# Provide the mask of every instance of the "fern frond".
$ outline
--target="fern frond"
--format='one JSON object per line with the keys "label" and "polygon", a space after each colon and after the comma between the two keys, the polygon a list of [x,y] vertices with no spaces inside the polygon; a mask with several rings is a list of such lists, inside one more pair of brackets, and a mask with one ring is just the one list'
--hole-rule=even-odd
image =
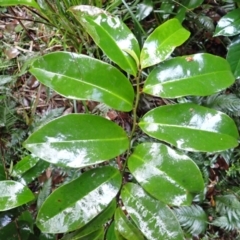
{"label": "fern frond", "polygon": [[203,209],[199,206],[197,205],[194,205],[190,206],[185,206],[177,208],[174,209],[175,214],[181,226],[188,232],[195,236],[196,236],[204,232],[206,228],[207,224],[207,216]]}
{"label": "fern frond", "polygon": [[196,19],[200,26],[201,26],[206,30],[210,32],[213,32],[215,28],[213,21],[210,17],[203,15],[198,15]]}
{"label": "fern frond", "polygon": [[239,222],[240,216],[240,203],[236,197],[235,195],[231,194],[227,195],[219,196],[216,197],[216,211],[221,215],[225,215],[227,216],[229,221],[232,222],[230,221],[238,220]]}
{"label": "fern frond", "polygon": [[216,218],[212,223],[212,225],[217,226],[227,231],[231,231],[236,229],[240,229],[240,221],[235,219],[233,220],[231,220],[227,217],[229,216],[223,216]]}
{"label": "fern frond", "polygon": [[56,118],[57,117],[58,117],[63,113],[64,109],[62,106],[61,108],[59,108],[51,109],[45,112],[44,115],[36,117],[35,117],[34,121],[32,125],[35,130],[36,130],[50,121]]}
{"label": "fern frond", "polygon": [[238,97],[234,94],[230,94],[226,95],[213,95],[207,98],[206,102],[205,104],[209,107],[222,111],[233,116],[240,116],[240,98]]}

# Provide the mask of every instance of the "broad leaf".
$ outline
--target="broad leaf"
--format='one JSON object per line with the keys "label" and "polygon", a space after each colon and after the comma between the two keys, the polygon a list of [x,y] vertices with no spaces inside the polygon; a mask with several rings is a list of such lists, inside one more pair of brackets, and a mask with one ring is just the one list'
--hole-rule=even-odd
{"label": "broad leaf", "polygon": [[128,220],[126,216],[121,209],[122,208],[118,208],[115,213],[115,218],[114,216],[115,222],[115,227],[119,233],[127,239],[132,240],[144,240],[144,238],[142,234],[138,228],[132,223]]}
{"label": "broad leaf", "polygon": [[92,220],[87,224],[78,230],[73,232],[73,233],[66,234],[61,240],[76,240],[89,234],[101,228],[113,215],[115,211],[116,207],[116,200],[114,199],[105,210],[102,211],[97,217]]}
{"label": "broad leaf", "polygon": [[84,100],[83,99],[102,102],[118,110],[124,111],[128,111],[132,110],[134,96],[134,92],[132,86],[129,81],[119,70],[112,66],[103,62],[87,56],[85,55],[66,52],[56,52],[45,55],[33,62],[30,72],[41,82],[67,98]]}
{"label": "broad leaf", "polygon": [[125,240],[125,238],[121,235],[120,234],[116,229],[115,226],[115,221],[112,221],[112,222],[108,228],[106,236],[106,240]]}
{"label": "broad leaf", "polygon": [[104,229],[102,226],[102,228],[95,231],[86,236],[79,238],[77,239],[82,240],[104,240]]}
{"label": "broad leaf", "polygon": [[29,170],[30,169],[36,165],[39,160],[39,159],[30,155],[23,157],[19,162],[18,161],[16,165],[14,165],[13,170],[11,174],[14,177],[19,177]]}
{"label": "broad leaf", "polygon": [[60,187],[50,195],[40,209],[37,218],[37,224],[42,232],[55,233],[60,233],[72,231],[84,226],[104,210],[118,193],[121,185],[121,175],[118,170],[109,166],[93,169],[84,173],[80,177],[65,185]]}
{"label": "broad leaf", "polygon": [[203,0],[183,0],[182,2],[181,0],[181,5],[183,5],[187,10],[189,9],[193,9],[199,6],[203,3]]}
{"label": "broad leaf", "polygon": [[6,6],[24,5],[26,6],[33,7],[39,10],[40,10],[39,6],[36,2],[35,0],[6,0],[8,1],[4,0],[0,0],[0,5],[1,7]]}
{"label": "broad leaf", "polygon": [[226,36],[232,36],[236,35],[240,33],[240,9],[238,8],[228,13],[219,20],[216,27],[215,31],[214,36],[221,36],[219,35]]}
{"label": "broad leaf", "polygon": [[[28,225],[25,221],[20,221],[16,220],[11,222],[2,228],[1,227],[0,235],[0,239],[10,240],[21,239],[33,239],[35,238],[30,238],[31,230]],[[50,238],[49,240],[51,240]]]}
{"label": "broad leaf", "polygon": [[136,76],[137,71],[137,67],[136,63],[133,58],[124,51],[125,49],[133,51],[139,58],[140,53],[139,46],[137,41],[135,37],[128,27],[117,17],[112,16],[107,12],[99,8],[91,6],[82,5],[70,8],[70,9],[76,18],[83,26],[87,32],[93,39],[94,41],[112,61],[119,65],[122,69],[131,74]]}
{"label": "broad leaf", "polygon": [[208,220],[205,212],[200,206],[196,205],[191,205],[193,206],[186,206],[173,209],[179,221],[181,226],[188,232],[195,236],[197,236],[205,232],[207,225]]}
{"label": "broad leaf", "polygon": [[181,26],[180,22],[176,19],[171,19],[163,24],[157,28],[149,35],[144,44],[141,52],[140,59],[141,69],[154,65],[163,61],[170,56],[170,55],[177,46],[179,46],[187,40],[190,35],[190,33],[185,29]]}
{"label": "broad leaf", "polygon": [[88,114],[69,114],[52,121],[36,131],[24,142],[24,146],[35,155],[49,162],[63,166],[75,168],[83,167],[99,163],[112,158],[124,152],[128,148],[129,140],[124,130],[114,123],[102,117]]}
{"label": "broad leaf", "polygon": [[231,43],[228,48],[228,52],[226,58],[229,63],[231,67],[231,69],[235,77],[236,78],[240,78],[240,57],[239,59],[240,51],[240,37],[236,37]]}
{"label": "broad leaf", "polygon": [[238,145],[238,130],[233,120],[223,113],[215,110],[206,108],[192,103],[186,103],[184,104],[178,104],[159,107],[152,110],[145,114],[139,124],[140,127],[144,132],[153,137],[171,144],[181,149],[189,151],[200,151],[209,152],[220,151],[235,147]]}
{"label": "broad leaf", "polygon": [[20,206],[29,202],[33,200],[34,199],[34,195],[33,194],[29,189],[29,188],[25,186],[18,182],[10,180],[6,180],[4,181],[0,181],[0,211],[4,211]]}
{"label": "broad leaf", "polygon": [[149,75],[144,85],[143,92],[156,96],[167,98],[173,98],[190,95],[203,96],[210,95],[214,93],[222,90],[234,83],[235,79],[231,71],[230,67],[228,63],[225,59],[209,54],[194,54],[196,55],[189,56],[177,57],[164,62],[154,69]]}
{"label": "broad leaf", "polygon": [[168,19],[171,13],[173,13],[174,7],[175,9],[175,4],[172,4],[172,2],[167,0],[163,0],[165,1],[162,1],[159,12],[164,20]]}
{"label": "broad leaf", "polygon": [[49,167],[50,163],[42,160],[39,160],[36,164],[22,175],[18,175],[18,181],[26,185],[30,183],[35,180],[39,176]]}
{"label": "broad leaf", "polygon": [[153,4],[152,0],[145,0],[143,1],[137,5],[136,19],[139,21],[140,21],[146,18],[153,10]]}
{"label": "broad leaf", "polygon": [[152,198],[146,194],[142,188],[135,184],[131,183],[127,183],[123,188],[121,194],[122,199],[127,211],[139,229],[145,236],[149,240],[167,240],[178,240],[183,239],[183,234],[181,230],[180,226],[175,216],[172,212],[168,206],[163,203]]}
{"label": "broad leaf", "polygon": [[200,171],[195,163],[188,157],[182,153],[176,151],[162,144],[156,143],[144,143],[137,146],[132,154],[129,158],[128,163],[129,170],[145,190],[157,199],[171,205],[179,206],[184,204],[187,205],[191,204],[193,197],[192,193],[196,193],[202,191],[204,187],[204,183]]}

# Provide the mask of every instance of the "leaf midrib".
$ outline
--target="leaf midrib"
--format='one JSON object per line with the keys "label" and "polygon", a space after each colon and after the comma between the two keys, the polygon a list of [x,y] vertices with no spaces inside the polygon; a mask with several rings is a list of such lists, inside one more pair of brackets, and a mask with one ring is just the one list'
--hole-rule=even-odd
{"label": "leaf midrib", "polygon": [[[100,87],[100,86],[92,84],[93,83],[85,82],[87,81],[82,80],[72,77],[58,73],[57,73],[50,71],[46,70],[42,70],[41,68],[34,67],[34,69],[38,70],[38,71],[43,73],[45,72],[53,74],[58,76],[67,78],[76,82],[80,82],[84,84],[88,85],[92,87],[97,87],[95,88],[99,89],[108,94],[114,96],[119,99],[125,102],[131,106],[132,106],[131,102],[126,99],[123,98],[119,95],[112,91],[109,91],[108,89]],[[58,91],[59,93],[59,90],[55,90]],[[97,100],[96,98],[95,100]]]}

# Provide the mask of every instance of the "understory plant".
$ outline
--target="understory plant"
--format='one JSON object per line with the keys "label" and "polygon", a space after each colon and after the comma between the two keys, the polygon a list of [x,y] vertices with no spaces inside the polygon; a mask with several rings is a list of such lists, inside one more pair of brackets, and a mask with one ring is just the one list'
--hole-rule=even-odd
{"label": "understory plant", "polygon": [[[36,157],[59,167],[81,169],[81,174],[72,181],[57,188],[38,206],[36,225],[42,233],[58,234],[63,233],[62,239],[137,239],[184,239],[185,231],[195,235],[204,233],[207,223],[207,217],[201,207],[192,205],[194,199],[204,198],[204,180],[198,167],[192,159],[188,156],[187,152],[203,152],[212,153],[236,147],[238,143],[238,130],[233,120],[224,113],[191,102],[187,96],[207,96],[224,90],[235,82],[235,78],[227,61],[220,57],[205,53],[196,54],[171,58],[172,52],[189,38],[190,34],[177,19],[168,20],[153,31],[146,39],[141,50],[137,40],[128,27],[118,18],[99,8],[85,5],[82,5],[68,9],[107,57],[112,61],[112,65],[85,55],[68,52],[54,52],[40,57],[31,64],[30,72],[43,84],[69,99],[95,101],[105,104],[119,113],[124,112],[131,114],[132,126],[130,130],[104,117],[91,114],[69,114],[55,119],[37,129],[22,145],[34,155],[25,160],[25,164],[36,164]],[[24,183],[11,180],[2,180],[0,184],[0,210],[4,211],[26,204],[35,199],[33,193]],[[140,99],[146,95],[158,97],[168,104],[159,106],[142,115],[138,110]],[[185,218],[192,219],[192,225],[188,229],[184,228]],[[143,141],[138,140],[138,134],[144,135],[147,140]],[[183,98],[179,103],[169,100]]]}

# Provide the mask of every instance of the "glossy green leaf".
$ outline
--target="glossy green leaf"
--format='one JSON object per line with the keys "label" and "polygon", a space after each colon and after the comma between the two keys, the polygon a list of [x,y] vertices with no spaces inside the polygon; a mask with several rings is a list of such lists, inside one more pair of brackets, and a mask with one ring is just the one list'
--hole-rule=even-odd
{"label": "glossy green leaf", "polygon": [[79,240],[104,240],[104,228],[102,228],[100,229],[95,231],[86,236],[79,238]]}
{"label": "glossy green leaf", "polygon": [[139,229],[145,236],[149,240],[167,240],[180,240],[184,239],[182,231],[178,222],[175,216],[168,206],[161,202],[152,198],[146,194],[142,188],[135,184],[131,183],[127,183],[122,189],[121,194],[122,200],[127,211]]}
{"label": "glossy green leaf", "polygon": [[173,11],[175,7],[175,4],[172,4],[172,2],[167,0],[163,0],[160,7],[159,14],[161,14],[161,16],[165,21],[168,17],[169,18],[170,15]]}
{"label": "glossy green leaf", "polygon": [[193,197],[192,193],[197,193],[203,191],[204,187],[204,182],[199,169],[195,163],[187,156],[164,145],[159,143],[144,143],[137,146],[128,160],[128,166],[130,171],[136,179],[146,191],[157,199],[168,204],[177,206],[184,205],[190,205],[192,201]]}
{"label": "glossy green leaf", "polygon": [[121,209],[122,208],[118,208],[115,213],[115,218],[114,216],[115,222],[115,227],[119,233],[127,239],[132,240],[144,240],[144,238],[142,234],[138,228],[132,223],[128,220],[126,216]]}
{"label": "glossy green leaf", "polygon": [[85,55],[66,52],[56,52],[45,55],[33,62],[30,72],[41,82],[67,98],[84,100],[91,100],[105,103],[106,104],[115,109],[123,111],[128,111],[132,110],[134,96],[134,92],[132,86],[127,78],[116,68],[108,64]]}
{"label": "glossy green leaf", "polygon": [[140,59],[141,69],[154,65],[163,61],[168,58],[173,51],[177,46],[179,46],[187,40],[190,35],[190,32],[183,28],[180,23],[177,19],[171,19],[166,22],[157,28],[149,35],[144,44],[141,52]]}
{"label": "glossy green leaf", "polygon": [[28,227],[31,231],[32,232],[34,232],[34,222],[35,222],[34,220],[31,212],[27,210],[27,211],[22,212],[22,214],[18,217],[18,221],[25,221],[23,222],[27,223]]}
{"label": "glossy green leaf", "polygon": [[56,240],[56,236],[53,234],[41,233],[39,237],[39,240]]}
{"label": "glossy green leaf", "polygon": [[236,35],[240,33],[240,8],[238,8],[228,13],[219,20],[216,27],[215,31],[214,36],[218,36],[222,35],[223,36],[232,36]]}
{"label": "glossy green leaf", "polygon": [[209,54],[202,53],[204,54],[197,54],[190,56],[177,57],[163,62],[150,73],[144,85],[143,92],[156,96],[167,98],[173,98],[185,96],[189,95],[200,96],[206,96],[222,90],[228,87],[234,83],[235,79],[231,71],[231,69],[228,63],[225,59]]}
{"label": "glossy green leaf", "polygon": [[136,19],[139,21],[140,21],[146,18],[153,10],[153,4],[152,0],[145,0],[143,1],[137,5]]}
{"label": "glossy green leaf", "polygon": [[10,223],[6,226],[2,228],[1,227],[0,234],[0,239],[11,240],[21,239],[26,240],[24,239],[28,240],[31,232],[31,230],[27,224],[26,222],[22,221],[17,221],[17,220]]}
{"label": "glossy green leaf", "polygon": [[4,181],[0,181],[0,211],[4,211],[20,206],[29,202],[33,200],[34,199],[34,195],[33,194],[29,189],[29,188],[21,184],[21,183],[10,180],[6,180]]}
{"label": "glossy green leaf", "polygon": [[235,147],[238,145],[238,130],[233,120],[225,114],[221,112],[190,103],[183,104],[180,104],[164,106],[153,109],[143,116],[139,124],[140,127],[144,132],[153,137],[171,144],[181,149],[189,151],[198,151],[209,152],[220,151]]}
{"label": "glossy green leaf", "polygon": [[36,131],[24,142],[24,146],[35,155],[49,162],[63,166],[75,168],[83,167],[99,163],[112,158],[124,152],[128,147],[129,142],[128,137],[123,129],[114,123],[102,117],[88,114],[70,114],[56,119],[48,123]]}
{"label": "glossy green leaf", "polygon": [[116,229],[115,226],[115,221],[112,221],[112,222],[108,228],[106,236],[106,240],[125,240],[125,238],[121,235],[120,234]]}
{"label": "glossy green leaf", "polygon": [[240,37],[238,37],[233,40],[232,41],[228,48],[228,52],[226,58],[226,59],[229,63],[232,71],[235,77],[236,78],[240,78],[240,57],[239,59],[240,51]]}
{"label": "glossy green leaf", "polygon": [[22,175],[19,175],[18,177],[18,181],[26,185],[30,183],[35,180],[39,176],[49,167],[50,163],[42,160],[39,160],[36,164]]}
{"label": "glossy green leaf", "polygon": [[69,8],[76,18],[83,26],[89,35],[93,38],[94,42],[98,45],[109,58],[127,72],[135,76],[137,72],[137,67],[136,63],[133,58],[124,51],[124,49],[128,49],[133,51],[139,58],[140,52],[138,43],[135,37],[128,27],[117,17],[110,15],[110,13],[96,7],[84,5]]}
{"label": "glossy green leaf", "polygon": [[14,164],[13,170],[11,174],[14,177],[18,177],[20,176],[36,165],[36,164],[39,160],[39,159],[30,155],[29,155],[27,156],[26,156],[19,161],[15,166]]}
{"label": "glossy green leaf", "polygon": [[92,169],[82,174],[80,177],[65,185],[60,187],[51,194],[43,204],[38,213],[37,220],[37,225],[41,230],[42,232],[55,233],[61,233],[75,230],[84,226],[99,214],[107,207],[117,194],[121,185],[121,175],[118,170],[109,166],[100,168]]}
{"label": "glossy green leaf", "polygon": [[36,2],[35,0],[6,0],[8,1],[4,0],[0,0],[0,5],[1,7],[6,6],[24,5],[26,6],[33,7],[39,10],[40,10],[39,6]]}
{"label": "glossy green leaf", "polygon": [[81,237],[85,236],[97,230],[103,226],[113,215],[115,211],[116,207],[116,200],[114,199],[105,210],[104,210],[92,220],[87,224],[78,230],[72,233],[68,234],[67,234],[60,240],[76,240],[81,239]]}
{"label": "glossy green leaf", "polygon": [[199,6],[203,3],[203,0],[183,0],[182,2],[181,0],[181,5],[183,5],[187,10],[189,9],[193,9]]}

